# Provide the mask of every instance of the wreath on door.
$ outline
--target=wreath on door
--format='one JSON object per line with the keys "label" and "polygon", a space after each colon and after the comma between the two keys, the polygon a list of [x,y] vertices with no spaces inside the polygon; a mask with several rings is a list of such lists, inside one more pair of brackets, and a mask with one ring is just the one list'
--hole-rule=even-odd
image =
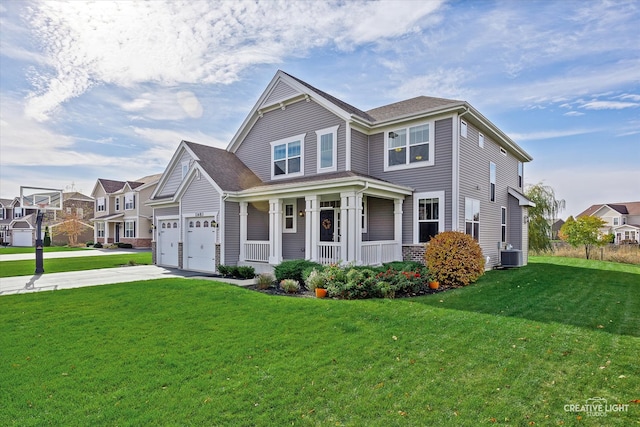
{"label": "wreath on door", "polygon": [[322,224],[323,228],[327,230],[331,229],[332,224],[330,219],[324,219],[322,222]]}

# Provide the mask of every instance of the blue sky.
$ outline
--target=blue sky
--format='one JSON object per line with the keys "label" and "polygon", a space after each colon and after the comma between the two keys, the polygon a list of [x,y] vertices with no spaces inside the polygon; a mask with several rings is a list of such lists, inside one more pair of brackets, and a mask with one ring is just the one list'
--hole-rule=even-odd
{"label": "blue sky", "polygon": [[132,180],[163,171],[181,139],[225,147],[277,70],[283,70],[363,110],[421,95],[467,100],[535,158],[525,166],[525,182],[549,184],[568,205],[562,216],[578,213],[594,203],[640,201],[640,1],[407,1],[373,2],[350,1],[158,2],[45,2],[9,1],[0,3],[0,197],[17,197],[20,185],[73,189],[90,194],[97,178]]}

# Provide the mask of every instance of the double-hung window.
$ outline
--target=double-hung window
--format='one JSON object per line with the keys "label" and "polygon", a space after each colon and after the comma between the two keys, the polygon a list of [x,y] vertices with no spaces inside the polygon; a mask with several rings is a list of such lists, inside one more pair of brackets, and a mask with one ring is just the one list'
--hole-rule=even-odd
{"label": "double-hung window", "polygon": [[135,236],[135,221],[125,221],[125,226],[124,237],[129,238],[134,238]]}
{"label": "double-hung window", "polygon": [[416,193],[414,195],[414,244],[429,242],[435,235],[444,230],[444,191]]}
{"label": "double-hung window", "polygon": [[297,229],[296,224],[296,209],[295,211],[296,204],[294,200],[290,201],[285,201],[284,206],[284,223],[283,232],[288,233],[295,233]]}
{"label": "double-hung window", "polygon": [[103,222],[96,222],[95,226],[96,226],[97,237],[105,237],[105,223]]}
{"label": "double-hung window", "polygon": [[419,125],[396,129],[385,133],[386,148],[385,163],[385,170],[391,170],[415,167],[425,166],[434,164],[434,144],[433,127],[432,123],[425,123]]}
{"label": "double-hung window", "polygon": [[317,173],[336,171],[337,169],[337,132],[338,126],[334,126],[334,127],[316,131],[317,139]]}
{"label": "double-hung window", "polygon": [[518,162],[518,167],[517,165],[518,171],[518,187],[521,188],[522,188],[523,184],[523,164],[522,162]]}
{"label": "double-hung window", "polygon": [[128,193],[124,196],[125,202],[125,210],[130,210],[135,209],[135,193]]}
{"label": "double-hung window", "polygon": [[495,202],[496,198],[496,164],[492,162],[490,162],[490,169],[489,173],[490,177],[490,201]]}
{"label": "double-hung window", "polygon": [[507,234],[507,208],[505,207],[501,207],[501,241],[502,243],[506,243],[507,239],[506,240]]}
{"label": "double-hung window", "polygon": [[303,175],[304,167],[304,140],[305,134],[276,141],[271,143],[272,151],[272,169],[271,171],[272,179],[291,177]]}
{"label": "double-hung window", "polygon": [[116,197],[115,200],[115,212],[120,211],[120,197]]}
{"label": "double-hung window", "polygon": [[480,204],[479,200],[469,198],[465,198],[465,230],[466,234],[471,235],[477,242],[479,239],[480,208]]}
{"label": "double-hung window", "polygon": [[106,211],[106,201],[104,197],[100,197],[96,199],[96,211]]}

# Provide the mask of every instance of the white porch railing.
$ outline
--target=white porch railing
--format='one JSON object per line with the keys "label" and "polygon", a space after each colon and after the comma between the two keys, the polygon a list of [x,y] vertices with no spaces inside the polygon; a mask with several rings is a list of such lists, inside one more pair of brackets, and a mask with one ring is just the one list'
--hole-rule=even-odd
{"label": "white porch railing", "polygon": [[269,251],[270,241],[247,241],[244,246],[245,250],[245,261],[262,262],[269,262]]}
{"label": "white porch railing", "polygon": [[363,265],[377,265],[388,262],[395,261],[397,250],[399,245],[394,241],[371,241],[369,242],[362,242],[361,251],[361,257]]}
{"label": "white porch railing", "polygon": [[341,254],[341,248],[340,243],[328,242],[320,242],[318,245],[318,262],[323,265],[336,264],[342,259]]}

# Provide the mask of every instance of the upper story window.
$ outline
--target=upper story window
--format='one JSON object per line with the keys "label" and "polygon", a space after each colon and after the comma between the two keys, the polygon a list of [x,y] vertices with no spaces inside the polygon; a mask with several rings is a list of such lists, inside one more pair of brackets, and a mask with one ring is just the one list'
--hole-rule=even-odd
{"label": "upper story window", "polygon": [[15,207],[14,210],[14,218],[19,218],[23,216],[24,214],[23,208],[21,207]]}
{"label": "upper story window", "polygon": [[385,144],[386,148],[385,167],[385,171],[390,170],[425,166],[434,164],[433,155],[434,151],[433,136],[433,127],[431,123],[426,123],[420,125],[393,130],[385,133]]}
{"label": "upper story window", "polygon": [[189,161],[183,161],[181,164],[181,177],[183,180],[185,176],[186,176],[189,169]]}
{"label": "upper story window", "polygon": [[461,120],[460,125],[460,135],[465,138],[467,137],[468,133],[468,126],[466,122],[467,121]]}
{"label": "upper story window", "polygon": [[613,225],[615,226],[619,225],[619,219],[618,217],[614,217],[613,220]]}
{"label": "upper story window", "polygon": [[521,188],[522,188],[523,184],[523,164],[522,162],[518,162],[518,187]]}
{"label": "upper story window", "polygon": [[479,133],[478,140],[478,144],[480,148],[484,148],[484,135],[481,133]]}
{"label": "upper story window", "polygon": [[625,225],[627,224],[627,219],[626,217],[622,217],[622,224]]}
{"label": "upper story window", "polygon": [[444,230],[444,190],[435,192],[415,193],[414,196],[414,244],[429,242],[435,235]]}
{"label": "upper story window", "polygon": [[100,197],[96,199],[96,211],[106,211],[106,200],[104,197]]}
{"label": "upper story window", "polygon": [[120,211],[120,197],[116,197],[115,200],[115,211]]}
{"label": "upper story window", "polygon": [[272,168],[271,172],[272,178],[282,178],[300,176],[304,175],[304,140],[305,134],[276,141],[271,143],[272,151]]}
{"label": "upper story window", "polygon": [[324,172],[337,171],[337,132],[338,126],[317,131],[316,130],[317,138],[317,172],[319,173]]}
{"label": "upper story window", "polygon": [[505,207],[501,207],[501,241],[502,243],[506,243],[507,239],[507,208]]}
{"label": "upper story window", "polygon": [[490,201],[495,202],[496,198],[496,164],[492,162],[490,162]]}
{"label": "upper story window", "polygon": [[84,213],[83,208],[79,207],[77,208],[76,209],[76,213],[78,217],[83,217]]}
{"label": "upper story window", "polygon": [[135,193],[127,193],[124,197],[125,202],[124,203],[125,210],[130,210],[135,209]]}

